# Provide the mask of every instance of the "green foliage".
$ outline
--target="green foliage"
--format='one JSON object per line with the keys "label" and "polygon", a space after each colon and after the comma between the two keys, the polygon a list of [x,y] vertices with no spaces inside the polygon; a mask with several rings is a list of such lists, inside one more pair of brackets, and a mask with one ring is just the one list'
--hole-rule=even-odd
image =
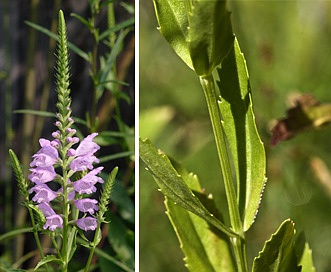
{"label": "green foliage", "polygon": [[[246,244],[247,240],[246,233],[252,226],[259,208],[266,180],[266,164],[265,151],[256,126],[252,102],[252,96],[246,63],[237,40],[221,39],[224,47],[229,49],[233,44],[233,49],[224,51],[224,56],[218,59],[219,55],[210,55],[216,62],[207,61],[206,53],[210,48],[210,41],[222,37],[233,36],[230,23],[222,29],[214,19],[214,9],[210,9],[211,5],[224,4],[223,9],[219,6],[221,11],[218,20],[225,22],[230,20],[223,1],[193,1],[189,2],[163,1],[154,1],[157,19],[160,27],[160,31],[174,50],[187,65],[196,72],[199,77],[206,99],[214,134],[221,167],[227,201],[221,199],[221,205],[227,206],[229,217],[231,229],[238,235],[233,237],[222,228],[222,232],[228,236],[218,248],[224,250],[232,248],[233,260],[231,254],[223,254],[230,251],[219,252],[215,254],[224,261],[214,266],[210,261],[211,248],[214,247],[209,243],[203,243],[207,236],[205,232],[197,226],[204,226],[201,222],[197,225],[194,224],[196,209],[189,205],[195,201],[189,197],[197,197],[196,192],[192,193],[189,183],[190,178],[181,174],[165,155],[158,151],[146,140],[140,142],[140,156],[153,176],[161,191],[166,197],[167,212],[181,244],[187,267],[192,271],[213,271],[225,264],[237,271],[248,271]],[[300,271],[302,262],[296,256],[294,245],[294,227],[290,221],[285,221],[278,230],[266,244],[259,256],[254,260],[253,271]],[[218,71],[218,91],[214,83],[213,70],[217,65],[221,67]],[[308,269],[313,268],[308,250],[303,255],[308,264]],[[192,50],[192,37],[197,38],[197,51]],[[203,11],[195,13],[199,8],[200,4],[205,6]],[[204,34],[204,42],[199,42]],[[192,20],[191,15],[196,17]],[[197,256],[196,252],[202,253]]]}
{"label": "green foliage", "polygon": [[219,106],[223,119],[222,123],[226,134],[236,172],[237,186],[237,197],[239,200],[239,206],[244,226],[244,231],[247,231],[253,223],[257,214],[266,180],[265,174],[266,168],[266,163],[264,147],[257,130],[253,110],[251,89],[245,60],[237,41],[235,40],[234,47],[229,53],[222,63],[222,68],[218,69],[219,79],[218,86],[220,90],[221,101],[219,102]]}
{"label": "green foliage", "polygon": [[[230,19],[230,15],[226,8],[226,1],[176,1],[168,0],[166,1],[154,0],[154,4],[159,26],[159,30],[168,42],[185,63],[199,75],[209,75],[217,65],[219,65],[230,49],[234,38],[232,31]],[[203,24],[203,28],[199,27]]]}
{"label": "green foliage", "polygon": [[47,264],[48,263],[53,262],[62,263],[62,261],[54,255],[48,255],[46,256],[39,262],[35,268],[35,270],[37,270],[42,266]]}
{"label": "green foliage", "polygon": [[231,237],[239,236],[228,228],[208,210],[203,205],[195,195],[189,188],[183,179],[183,177],[177,173],[167,156],[158,152],[152,144],[147,140],[139,140],[139,151],[140,157],[144,162],[153,176],[159,187],[161,192],[176,204],[197,215],[205,220],[221,231]]}
{"label": "green foliage", "polygon": [[[235,267],[232,255],[228,237],[214,227],[210,225],[203,219],[189,212],[178,205],[176,205],[166,197],[165,206],[166,204],[167,214],[171,222],[181,244],[181,247],[186,257],[185,258],[186,265],[189,271],[235,271]],[[182,176],[184,181],[197,196],[204,206],[219,218],[221,217],[215,205],[214,199],[209,195],[202,191],[199,181],[196,175],[189,173],[180,165],[172,160],[172,162],[177,172]],[[218,257],[222,255],[222,259]]]}
{"label": "green foliage", "polygon": [[254,260],[252,271],[255,272],[264,271],[269,272],[281,272],[294,271],[300,272],[302,268],[297,265],[297,259],[295,254],[294,241],[294,237],[295,233],[294,224],[291,220],[288,219],[283,222],[278,229],[265,244],[263,250],[259,254]]}

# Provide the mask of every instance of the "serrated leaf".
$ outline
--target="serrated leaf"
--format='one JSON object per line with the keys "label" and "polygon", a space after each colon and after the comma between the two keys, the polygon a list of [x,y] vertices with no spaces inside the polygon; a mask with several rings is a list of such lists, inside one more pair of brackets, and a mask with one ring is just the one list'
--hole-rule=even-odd
{"label": "serrated leaf", "polygon": [[316,272],[315,268],[313,264],[312,251],[309,247],[308,243],[306,241],[305,236],[303,232],[301,232],[297,237],[295,243],[296,255],[299,261],[298,263],[302,268],[301,272]]}
{"label": "serrated leaf", "polygon": [[250,84],[245,60],[237,41],[235,39],[234,46],[222,63],[222,68],[218,70],[220,80],[218,86],[220,90],[221,99],[219,106],[223,119],[223,125],[229,144],[234,164],[238,186],[237,185],[240,212],[242,216],[244,225],[244,231],[248,230],[254,221],[258,210],[266,180],[265,176],[266,166],[265,150],[258,133],[255,122],[255,118],[252,107],[252,102]]}
{"label": "serrated leaf", "polygon": [[42,266],[50,262],[54,262],[61,263],[63,262],[54,255],[49,255],[45,256],[41,261],[39,261],[37,265],[34,269],[35,271]]}
{"label": "serrated leaf", "polygon": [[308,243],[305,243],[305,246],[304,251],[300,259],[299,264],[300,266],[301,264],[302,268],[301,272],[315,272],[316,270],[313,263],[312,252],[312,251],[309,247]]}
{"label": "serrated leaf", "polygon": [[[167,213],[180,242],[182,250],[185,255],[185,262],[188,270],[192,272],[209,271],[225,271],[230,272],[235,270],[228,237],[213,227],[209,225],[206,221],[174,204],[172,201],[166,198],[165,205],[166,203]],[[202,203],[216,214],[217,210],[213,199],[205,194],[201,192],[201,188],[197,176],[186,172],[180,165],[173,162],[172,163],[183,178],[186,183],[195,193],[199,198]]]}
{"label": "serrated leaf", "polygon": [[263,250],[259,252],[259,256],[254,259],[253,265],[252,272],[258,272],[262,271],[267,272],[286,272],[290,271],[293,272],[297,272],[301,271],[301,267],[297,266],[297,259],[295,254],[294,243],[294,239],[295,231],[293,222],[289,218],[281,224],[279,228],[271,237],[265,244]]}
{"label": "serrated leaf", "polygon": [[188,187],[181,176],[176,171],[169,160],[166,155],[158,152],[148,139],[143,140],[139,139],[139,153],[140,157],[145,163],[159,187],[161,192],[176,204],[206,220],[209,223],[229,236],[237,236],[237,234],[227,227],[218,219],[214,215],[208,211],[194,194]]}
{"label": "serrated leaf", "polygon": [[233,35],[229,12],[226,9],[226,1],[205,1],[201,0],[191,1],[157,0],[153,0],[160,32],[183,61],[200,76],[205,75],[209,75],[216,66],[219,65],[230,49],[233,42]]}

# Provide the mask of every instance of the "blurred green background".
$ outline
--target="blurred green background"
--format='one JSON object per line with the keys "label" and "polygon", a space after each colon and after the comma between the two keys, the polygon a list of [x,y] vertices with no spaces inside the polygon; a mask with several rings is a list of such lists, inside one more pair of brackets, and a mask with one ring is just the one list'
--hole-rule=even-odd
{"label": "blurred green background", "polygon": [[[304,231],[307,240],[312,248],[314,261],[317,271],[330,271],[331,263],[331,197],[319,182],[312,170],[311,161],[312,157],[320,157],[330,168],[331,148],[331,128],[327,128],[306,132],[273,148],[270,147],[270,129],[276,119],[285,116],[289,98],[294,94],[310,92],[321,102],[331,102],[331,12],[331,1],[246,1],[229,1],[229,8],[232,13],[233,27],[246,58],[253,94],[254,109],[258,128],[266,148],[268,181],[258,216],[256,222],[248,233],[249,264],[262,248],[265,240],[275,231],[283,220],[290,218],[294,221],[297,232]],[[208,193],[212,192],[218,204],[224,195],[213,137],[202,90],[195,75],[175,54],[157,30],[157,26],[152,1],[140,1],[140,134],[142,138],[149,137],[156,146],[182,163],[188,170],[198,174],[202,185]],[[186,271],[178,241],[165,213],[162,194],[158,192],[156,185],[141,163],[140,172],[140,271],[146,272],[177,271]]]}

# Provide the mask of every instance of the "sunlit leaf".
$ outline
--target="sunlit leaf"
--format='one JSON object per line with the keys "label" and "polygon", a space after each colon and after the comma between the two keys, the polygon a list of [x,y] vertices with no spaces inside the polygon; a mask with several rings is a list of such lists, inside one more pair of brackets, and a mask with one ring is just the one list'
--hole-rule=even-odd
{"label": "sunlit leaf", "polygon": [[243,218],[244,228],[246,232],[254,222],[260,203],[265,184],[266,160],[264,146],[260,138],[256,127],[254,114],[248,73],[244,57],[240,50],[237,40],[235,40],[234,47],[229,53],[222,63],[222,68],[218,70],[220,80],[218,85],[220,90],[221,98],[219,105],[223,120],[223,125],[229,144],[236,172],[238,194],[240,211]]}
{"label": "sunlit leaf", "polygon": [[297,264],[297,259],[295,254],[294,243],[294,239],[295,231],[293,222],[289,218],[281,224],[279,228],[271,237],[265,244],[263,250],[259,252],[259,256],[254,259],[252,271],[255,272],[262,272],[260,271],[269,272],[298,272],[302,270]]}
{"label": "sunlit leaf", "polygon": [[200,76],[205,75],[210,75],[214,68],[219,65],[230,49],[234,39],[231,26],[230,15],[226,8],[226,1],[205,1],[199,0],[193,1],[153,0],[159,27],[161,33],[181,59]]}
{"label": "sunlit leaf", "polygon": [[143,160],[151,174],[152,174],[162,193],[170,199],[176,204],[197,215],[229,236],[238,236],[234,232],[227,227],[209,211],[207,210],[195,195],[188,187],[183,179],[173,167],[167,156],[157,151],[153,145],[147,139],[143,140],[139,139],[139,154],[141,159]]}
{"label": "sunlit leaf", "polygon": [[[183,251],[185,255],[185,259],[184,260],[189,271],[194,271],[198,272],[203,271],[226,271],[228,272],[235,271],[231,253],[231,249],[228,237],[214,227],[209,225],[206,221],[175,204],[166,197],[166,202],[167,213],[180,242]],[[177,171],[183,178],[187,185],[192,189],[204,206],[205,206],[215,214],[218,214],[214,201],[211,196],[207,196],[201,189],[197,176],[187,172],[178,164],[171,160],[172,163]]]}

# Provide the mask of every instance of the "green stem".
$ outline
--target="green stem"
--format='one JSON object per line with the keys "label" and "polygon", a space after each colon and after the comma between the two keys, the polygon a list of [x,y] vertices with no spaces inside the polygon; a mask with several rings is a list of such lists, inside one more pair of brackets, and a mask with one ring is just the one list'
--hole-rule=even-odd
{"label": "green stem", "polygon": [[88,272],[94,253],[95,249],[98,244],[99,237],[101,234],[100,235],[101,227],[101,221],[99,217],[98,219],[98,223],[92,244],[93,245],[90,251],[87,263],[86,264],[84,272]]}
{"label": "green stem", "polygon": [[[28,207],[28,209],[32,224],[33,228],[33,232],[36,243],[40,254],[41,259],[45,258],[44,257],[43,249],[42,248],[38,234],[37,227],[34,218],[32,209]],[[50,271],[47,263],[45,264],[47,272],[49,272]]]}
{"label": "green stem", "polygon": [[237,264],[238,271],[248,271],[245,246],[245,237],[239,211],[235,190],[235,185],[232,173],[229,154],[227,148],[227,139],[222,124],[222,120],[218,104],[213,75],[200,76],[200,82],[204,91],[205,96],[212,125],[222,172],[225,189],[229,212],[231,227],[239,236],[238,238],[231,238],[231,240]]}
{"label": "green stem", "polygon": [[[62,262],[63,260],[62,272],[66,272],[68,268],[69,257],[68,248],[68,241],[69,223],[68,225],[69,219],[69,213],[68,192],[68,187],[67,166],[67,161],[65,152],[65,148],[63,149],[62,150],[62,154],[63,162],[62,160],[63,181],[62,179],[63,185],[63,217],[63,230],[62,237],[63,241],[62,246]],[[65,139],[62,143],[64,147],[64,145]]]}

